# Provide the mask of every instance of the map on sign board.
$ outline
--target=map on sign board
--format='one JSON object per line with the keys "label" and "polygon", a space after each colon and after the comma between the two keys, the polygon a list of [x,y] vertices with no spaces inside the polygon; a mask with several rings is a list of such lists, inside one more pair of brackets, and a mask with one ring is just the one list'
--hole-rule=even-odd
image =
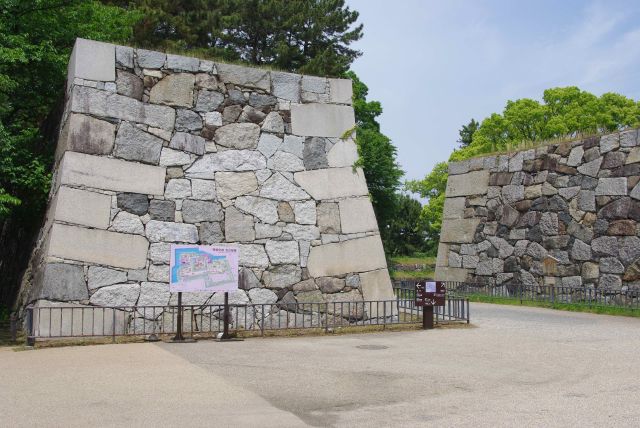
{"label": "map on sign board", "polygon": [[239,250],[236,245],[181,245],[171,244],[170,273],[170,291],[175,292],[210,291],[214,292],[221,291],[233,291],[238,289],[238,268]]}
{"label": "map on sign board", "polygon": [[436,282],[426,282],[425,285],[425,292],[430,293],[435,293],[436,291]]}

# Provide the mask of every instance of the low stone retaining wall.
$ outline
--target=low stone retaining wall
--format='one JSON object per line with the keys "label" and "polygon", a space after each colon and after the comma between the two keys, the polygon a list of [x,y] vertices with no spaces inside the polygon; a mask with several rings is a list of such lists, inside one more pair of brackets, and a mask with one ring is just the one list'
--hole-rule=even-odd
{"label": "low stone retaining wall", "polygon": [[436,272],[437,280],[478,282],[497,285],[513,283],[534,286],[542,283],[545,275],[543,261],[549,255],[557,261],[555,284],[567,287],[588,286],[617,289],[640,286],[640,184],[640,151],[637,128],[618,133],[571,142],[547,145],[515,153],[474,159],[450,164]]}

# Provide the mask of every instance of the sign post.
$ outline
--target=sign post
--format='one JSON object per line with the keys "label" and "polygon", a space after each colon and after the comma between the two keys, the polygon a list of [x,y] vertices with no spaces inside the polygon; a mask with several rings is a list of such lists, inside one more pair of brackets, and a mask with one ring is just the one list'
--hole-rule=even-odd
{"label": "sign post", "polygon": [[445,306],[445,300],[446,290],[443,283],[439,281],[436,282],[421,282],[416,284],[416,299],[415,306],[423,308],[423,329],[434,329],[434,315],[433,306]]}
{"label": "sign post", "polygon": [[178,342],[195,341],[191,339],[185,339],[183,335],[183,325],[182,292],[224,292],[224,332],[221,338],[230,338],[229,329],[229,322],[230,314],[228,300],[228,292],[238,290],[238,268],[239,250],[237,246],[232,244],[204,245],[183,245],[171,244],[170,273],[170,292],[178,292],[178,310],[176,335],[172,341]]}

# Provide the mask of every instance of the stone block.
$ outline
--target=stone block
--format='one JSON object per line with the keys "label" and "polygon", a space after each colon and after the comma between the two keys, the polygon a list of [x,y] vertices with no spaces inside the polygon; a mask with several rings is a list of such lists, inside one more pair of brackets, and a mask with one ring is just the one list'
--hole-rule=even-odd
{"label": "stone block", "polygon": [[212,112],[216,110],[224,101],[224,95],[221,93],[216,91],[203,90],[199,91],[196,103],[195,110],[199,112]]}
{"label": "stone block", "polygon": [[225,240],[228,242],[251,242],[255,240],[254,221],[252,216],[241,213],[238,209],[232,206],[225,209]]}
{"label": "stone block", "polygon": [[224,214],[219,203],[217,202],[190,200],[185,200],[182,205],[182,215],[184,223],[195,223],[213,221],[222,221],[224,218]]}
{"label": "stone block", "polygon": [[85,115],[71,113],[61,133],[56,152],[56,160],[60,159],[65,151],[71,151],[92,154],[106,155],[110,154],[113,148],[116,128],[114,124]]}
{"label": "stone block", "polygon": [[238,246],[240,251],[239,262],[240,266],[252,268],[265,268],[269,266],[269,260],[263,245],[255,244],[239,244]]}
{"label": "stone block", "polygon": [[268,92],[271,88],[271,79],[268,71],[262,69],[221,63],[216,63],[218,75],[224,83],[232,83],[244,87],[261,89]]}
{"label": "stone block", "polygon": [[616,178],[601,178],[598,180],[598,184],[595,190],[595,195],[598,196],[608,195],[611,196],[623,196],[627,195],[627,177],[618,177]]}
{"label": "stone block", "polygon": [[345,104],[352,104],[352,98],[353,94],[352,85],[352,81],[349,79],[339,79],[329,78],[330,98],[330,102],[334,103]]}
{"label": "stone block", "polygon": [[349,106],[320,104],[314,103],[310,104],[291,104],[291,119],[292,133],[301,136],[341,137],[348,131],[354,128],[355,124],[355,118],[353,108]]}
{"label": "stone block", "polygon": [[107,229],[109,225],[111,209],[111,197],[103,194],[61,186],[59,189],[51,208],[54,220],[102,229]]}
{"label": "stone block", "polygon": [[246,196],[244,197],[238,197],[235,202],[235,206],[241,210],[254,216],[264,223],[273,224],[279,221],[278,206],[278,202],[273,200],[251,196]]}
{"label": "stone block", "polygon": [[305,139],[303,150],[304,167],[308,170],[322,169],[329,167],[326,150],[327,142],[324,138],[318,137],[310,137]]}
{"label": "stone block", "polygon": [[113,93],[82,86],[74,86],[71,96],[70,111],[78,113],[82,113],[109,118],[119,119],[141,123],[166,130],[173,130],[175,119],[175,110],[169,107],[160,105],[147,104],[131,98]]}
{"label": "stone block", "polygon": [[215,179],[217,190],[217,195],[220,200],[229,200],[242,195],[248,194],[254,191],[258,188],[258,183],[254,172],[217,172],[215,175]]}
{"label": "stone block", "polygon": [[357,161],[359,157],[356,145],[351,139],[347,140],[340,140],[331,148],[327,154],[328,165],[330,168],[343,167],[352,167]]}
{"label": "stone block", "polygon": [[361,168],[357,168],[355,172],[349,167],[345,168],[335,168],[298,172],[294,174],[295,181],[308,193],[316,200],[331,199],[353,196],[363,196],[368,195],[368,190],[363,172]]}
{"label": "stone block", "polygon": [[303,162],[300,158],[293,154],[278,150],[267,162],[267,167],[272,170],[279,171],[294,172],[301,171],[305,169]]}
{"label": "stone block", "polygon": [[272,90],[272,94],[277,97],[283,99],[288,100],[294,103],[298,103],[300,100],[300,87],[301,75],[296,74],[271,71]]}
{"label": "stone block", "polygon": [[434,277],[434,280],[441,281],[463,282],[467,281],[467,276],[470,271],[468,269],[460,268],[456,268],[441,266],[437,266]]}
{"label": "stone block", "polygon": [[166,221],[173,222],[175,219],[175,211],[176,205],[174,201],[166,200],[155,200],[155,199],[150,202],[148,212],[149,210],[149,215],[152,220]]}
{"label": "stone block", "polygon": [[300,259],[299,247],[297,241],[267,241],[265,248],[268,256],[272,265],[287,264],[298,264]]}
{"label": "stone block", "polygon": [[296,224],[314,225],[316,224],[317,218],[316,203],[312,200],[301,202],[296,202],[294,208],[294,214]]}
{"label": "stone block", "polygon": [[137,49],[137,61],[140,68],[154,69],[158,69],[163,67],[165,63],[166,59],[166,54],[161,52],[145,50],[143,49]]}
{"label": "stone block", "polygon": [[[260,193],[261,197],[282,201],[304,200],[309,199],[309,195],[301,188],[291,182],[280,173],[275,173],[263,184]],[[295,173],[299,175],[304,173]]]}
{"label": "stone block", "polygon": [[115,81],[115,46],[111,44],[79,38],[77,38],[72,51],[68,66],[67,83],[69,88],[73,83],[76,78],[97,81]]}
{"label": "stone block", "polygon": [[127,281],[127,273],[123,271],[97,266],[90,266],[88,270],[88,286],[89,290],[94,290],[103,287],[119,283],[123,283]]}
{"label": "stone block", "polygon": [[[382,269],[360,274],[360,284],[364,301],[392,301],[396,299],[394,295],[390,277],[387,269]],[[365,303],[365,311],[370,312],[368,317],[375,318],[385,315],[389,316],[394,315],[393,311],[394,305],[391,303],[385,303],[386,307],[385,309],[382,304],[374,305],[370,308]]]}
{"label": "stone block", "polygon": [[174,70],[194,72],[199,70],[200,61],[198,58],[167,54],[167,68]]}
{"label": "stone block", "polygon": [[341,233],[341,224],[339,207],[337,203],[331,202],[325,202],[318,205],[316,210],[317,216],[317,223],[321,233],[332,234],[337,234]]}
{"label": "stone block", "polygon": [[134,52],[133,48],[124,46],[115,46],[116,63],[119,65],[130,69],[134,69]]}
{"label": "stone block", "polygon": [[93,305],[115,307],[131,307],[136,305],[140,294],[140,285],[136,283],[131,284],[117,284],[100,288],[91,297],[89,302]]}
{"label": "stone block", "polygon": [[[203,126],[203,123],[201,115],[189,109],[178,109],[177,112],[175,127],[176,131],[188,132],[192,132],[201,130]],[[219,114],[220,123],[221,125],[221,116],[219,112],[211,112]]]}
{"label": "stone block", "polygon": [[141,100],[144,92],[143,80],[135,74],[131,73],[121,70],[117,70],[116,87],[116,92],[121,95],[123,95],[137,100]]}
{"label": "stone block", "polygon": [[227,150],[221,152],[208,154],[199,159],[190,167],[186,171],[186,176],[190,178],[211,179],[215,179],[215,172],[220,171],[255,171],[264,169],[266,166],[266,160],[260,152],[247,150]]}
{"label": "stone block", "polygon": [[156,165],[159,163],[161,151],[163,146],[163,140],[142,130],[128,122],[123,122],[120,126],[116,137],[115,144],[114,156],[128,160],[141,162]]}
{"label": "stone block", "polygon": [[186,73],[168,74],[152,87],[150,93],[150,103],[163,104],[174,106],[193,107],[193,90],[195,82],[194,75]]}
{"label": "stone block", "polygon": [[354,272],[363,272],[380,269],[386,269],[386,261],[382,244],[379,236],[372,236],[363,238],[350,240],[339,243],[334,243],[312,247],[310,253],[307,267],[311,276],[316,277],[341,275]]}
{"label": "stone block", "polygon": [[488,188],[489,176],[489,171],[482,170],[480,171],[473,171],[465,174],[457,175],[453,175],[448,177],[446,192],[447,197],[465,196],[474,195],[481,195],[486,194]]}
{"label": "stone block", "polygon": [[342,233],[346,234],[363,232],[376,231],[378,230],[377,222],[371,201],[367,196],[362,198],[351,198],[339,201],[340,218]]}
{"label": "stone block", "polygon": [[158,220],[151,220],[146,225],[146,235],[151,242],[167,242],[190,243],[194,243],[198,242],[198,233],[197,229],[194,225],[190,224],[156,221]]}
{"label": "stone block", "polygon": [[48,255],[65,259],[81,261],[104,265],[129,269],[140,269],[145,267],[147,258],[148,242],[144,237],[137,235],[125,234],[94,229],[89,229],[59,224],[54,224],[51,229],[49,240]]}
{"label": "stone block", "polygon": [[468,219],[448,219],[443,221],[441,232],[440,242],[449,243],[472,243],[475,235],[476,230],[480,222],[480,218],[470,218]]}
{"label": "stone block", "polygon": [[464,211],[466,198],[462,197],[454,198],[449,198],[449,197],[445,199],[443,213],[443,219],[459,219],[463,218]]}
{"label": "stone block", "polygon": [[68,301],[79,300],[84,300],[88,299],[88,292],[86,283],[84,277],[84,270],[81,265],[77,265],[62,263],[48,263],[36,273],[34,280],[41,292],[33,298]]}
{"label": "stone block", "polygon": [[99,189],[157,195],[164,194],[165,168],[141,164],[115,159],[72,152],[66,152],[60,165],[58,173],[59,185],[84,186]]}
{"label": "stone block", "polygon": [[203,137],[183,132],[176,132],[171,139],[169,147],[173,149],[187,152],[196,154],[197,155],[203,155],[205,152],[206,142]]}

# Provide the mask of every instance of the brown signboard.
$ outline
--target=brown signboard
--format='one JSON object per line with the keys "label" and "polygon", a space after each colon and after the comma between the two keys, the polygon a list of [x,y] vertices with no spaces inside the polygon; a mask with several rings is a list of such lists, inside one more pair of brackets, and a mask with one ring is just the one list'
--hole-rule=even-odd
{"label": "brown signboard", "polygon": [[431,282],[427,281],[425,282],[420,282],[416,284],[416,306],[445,306],[445,301],[446,289],[442,281]]}

